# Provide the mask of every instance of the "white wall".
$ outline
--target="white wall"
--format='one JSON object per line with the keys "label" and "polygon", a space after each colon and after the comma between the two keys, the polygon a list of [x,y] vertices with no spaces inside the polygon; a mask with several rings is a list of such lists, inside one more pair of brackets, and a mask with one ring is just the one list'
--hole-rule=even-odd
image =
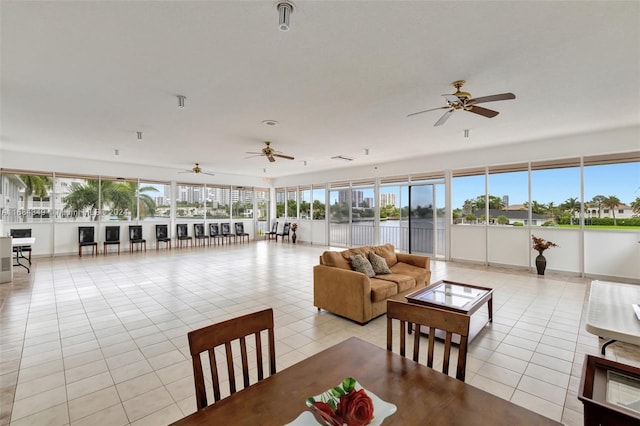
{"label": "white wall", "polygon": [[590,275],[599,276],[612,276],[627,278],[631,280],[636,280],[640,279],[640,232],[636,231],[628,231],[590,230],[585,233],[585,272]]}

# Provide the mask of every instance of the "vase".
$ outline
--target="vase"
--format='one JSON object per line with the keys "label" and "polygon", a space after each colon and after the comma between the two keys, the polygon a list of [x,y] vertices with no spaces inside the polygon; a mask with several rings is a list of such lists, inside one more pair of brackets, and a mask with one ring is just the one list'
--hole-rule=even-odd
{"label": "vase", "polygon": [[544,275],[544,274],[546,267],[546,258],[541,254],[540,254],[536,257],[535,261],[538,275]]}
{"label": "vase", "polygon": [[297,232],[293,231],[291,236],[292,242],[293,243],[295,244],[297,239],[296,233]]}

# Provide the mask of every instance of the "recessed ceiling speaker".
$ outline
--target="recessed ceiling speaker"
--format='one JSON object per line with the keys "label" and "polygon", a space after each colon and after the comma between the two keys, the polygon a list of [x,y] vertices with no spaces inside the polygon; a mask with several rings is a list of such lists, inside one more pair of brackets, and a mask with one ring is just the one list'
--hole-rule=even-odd
{"label": "recessed ceiling speaker", "polygon": [[290,17],[292,13],[294,8],[292,3],[288,1],[284,1],[277,4],[277,8],[279,15],[279,29],[282,31],[289,31]]}

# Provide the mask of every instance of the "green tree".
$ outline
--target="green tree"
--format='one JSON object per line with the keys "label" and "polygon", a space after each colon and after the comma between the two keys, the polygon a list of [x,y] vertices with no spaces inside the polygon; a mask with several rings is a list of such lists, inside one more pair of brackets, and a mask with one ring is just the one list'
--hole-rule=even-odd
{"label": "green tree", "polygon": [[571,219],[569,223],[573,223],[574,213],[580,210],[580,204],[577,198],[573,197],[568,199],[560,206],[569,213]]}
{"label": "green tree", "polygon": [[156,203],[146,192],[158,190],[152,186],[138,187],[136,182],[125,182],[101,181],[89,179],[83,183],[73,182],[71,188],[71,192],[64,198],[65,208],[80,211],[89,208],[92,220],[97,220],[99,216],[99,202],[102,201],[102,206],[110,208],[112,213],[121,218],[127,217],[129,211],[132,218],[138,217],[138,204],[140,208],[140,217],[155,214]]}
{"label": "green tree", "polygon": [[[475,212],[480,210],[484,210],[486,205],[485,196],[481,195],[473,199],[469,200],[465,200],[463,209],[465,213],[471,212]],[[503,210],[505,206],[503,202],[501,197],[489,195],[489,209]]]}
{"label": "green tree", "polygon": [[505,225],[509,224],[509,220],[507,216],[503,215],[499,215],[497,219],[497,223],[501,225]]}
{"label": "green tree", "polygon": [[324,219],[325,219],[325,211],[326,209],[325,204],[318,200],[314,200],[313,203],[313,219],[319,220]]}
{"label": "green tree", "polygon": [[640,214],[640,197],[636,197],[636,198],[631,204],[631,206],[633,213],[638,214]]}
{"label": "green tree", "polygon": [[607,208],[611,209],[612,214],[614,222],[614,226],[617,226],[615,214],[615,211],[621,203],[620,199],[618,197],[614,196],[607,196],[603,202],[603,206]]}
{"label": "green tree", "polygon": [[26,214],[28,207],[28,202],[31,196],[37,196],[43,198],[47,196],[52,187],[52,178],[47,176],[27,175],[20,175],[20,178],[25,185],[25,195],[23,201],[24,214],[22,215],[23,221],[27,221],[29,215]]}
{"label": "green tree", "polygon": [[590,206],[597,207],[598,209],[598,218],[601,218],[602,207],[607,197],[603,195],[595,195],[589,203]]}
{"label": "green tree", "polygon": [[478,218],[474,215],[472,214],[468,214],[466,215],[465,216],[465,221],[469,223],[474,223],[477,219]]}

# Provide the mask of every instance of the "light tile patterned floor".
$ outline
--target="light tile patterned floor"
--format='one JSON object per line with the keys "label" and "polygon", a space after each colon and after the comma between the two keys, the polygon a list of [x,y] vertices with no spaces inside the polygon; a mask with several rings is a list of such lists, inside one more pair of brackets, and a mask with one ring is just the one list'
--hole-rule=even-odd
{"label": "light tile patterned floor", "polygon": [[[186,334],[189,330],[266,307],[274,308],[276,319],[276,349],[279,371],[354,334],[384,348],[386,336],[384,316],[363,327],[324,311],[319,313],[312,305],[312,269],[325,247],[259,241],[251,244],[140,252],[132,254],[37,259],[30,275],[17,269],[14,283],[0,285],[0,297],[3,302],[0,318],[0,425],[160,425],[180,418],[196,409]],[[466,382],[569,425],[582,425],[582,404],[576,399],[584,354],[598,354],[598,338],[584,331],[584,319],[589,281],[564,275],[539,276],[529,272],[439,262],[432,262],[432,280],[447,279],[494,287],[494,321],[470,345]],[[615,343],[607,352],[608,358],[640,366],[639,347]]]}

